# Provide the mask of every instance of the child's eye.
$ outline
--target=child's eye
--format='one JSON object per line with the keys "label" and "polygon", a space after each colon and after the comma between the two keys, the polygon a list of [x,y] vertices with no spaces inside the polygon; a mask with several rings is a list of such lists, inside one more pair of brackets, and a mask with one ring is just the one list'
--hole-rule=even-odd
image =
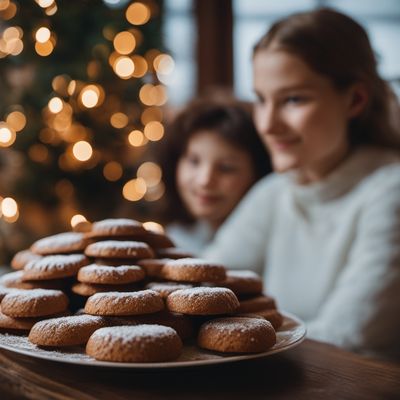
{"label": "child's eye", "polygon": [[199,165],[200,161],[200,160],[197,156],[191,155],[190,155],[186,156],[186,158],[187,162],[193,166],[195,166]]}
{"label": "child's eye", "polygon": [[224,173],[231,173],[236,171],[236,166],[226,164],[222,164],[219,166],[219,170]]}
{"label": "child's eye", "polygon": [[290,104],[297,104],[302,102],[306,99],[302,96],[294,95],[292,96],[287,96],[284,100],[285,103]]}

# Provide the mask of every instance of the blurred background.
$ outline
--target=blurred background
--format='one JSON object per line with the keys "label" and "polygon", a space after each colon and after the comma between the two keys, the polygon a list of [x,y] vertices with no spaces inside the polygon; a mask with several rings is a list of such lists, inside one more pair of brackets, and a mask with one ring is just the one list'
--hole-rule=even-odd
{"label": "blurred background", "polygon": [[293,12],[328,6],[344,11],[361,23],[368,31],[380,62],[379,71],[392,85],[398,95],[400,86],[400,0],[241,0],[0,0],[0,263],[8,262],[15,252],[27,247],[36,238],[71,229],[74,224],[85,219],[92,221],[110,217],[128,217],[149,222],[162,199],[164,189],[161,168],[150,160],[149,151],[152,144],[163,139],[165,122],[186,102],[199,95],[232,92],[242,100],[252,101],[251,66],[252,46],[274,20]]}

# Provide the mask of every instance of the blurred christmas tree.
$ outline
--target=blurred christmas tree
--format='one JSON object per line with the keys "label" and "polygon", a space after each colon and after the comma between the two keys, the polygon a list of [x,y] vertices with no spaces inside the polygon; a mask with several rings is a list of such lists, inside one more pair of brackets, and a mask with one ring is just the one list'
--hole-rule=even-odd
{"label": "blurred christmas tree", "polygon": [[[1,173],[0,184],[3,241],[10,253],[23,247],[36,237],[69,229],[82,215],[90,221],[116,215],[126,201],[155,200],[162,195],[161,171],[152,163],[137,164],[147,142],[159,140],[163,134],[161,106],[166,102],[166,91],[162,81],[173,65],[171,57],[163,53],[161,30],[162,2],[157,0],[135,2],[124,0],[42,0],[28,1],[0,0],[0,169]],[[132,209],[132,217],[140,215],[140,201]],[[13,227],[14,235],[4,233]]]}

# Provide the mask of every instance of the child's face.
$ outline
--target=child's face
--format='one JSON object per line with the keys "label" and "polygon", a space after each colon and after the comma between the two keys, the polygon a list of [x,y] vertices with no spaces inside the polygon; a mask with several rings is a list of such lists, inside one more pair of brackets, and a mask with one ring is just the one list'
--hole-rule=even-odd
{"label": "child's face", "polygon": [[303,178],[307,182],[319,180],[333,169],[347,154],[349,147],[347,130],[348,120],[351,115],[351,104],[352,100],[350,91],[340,92],[334,88],[330,80],[324,76],[315,72],[300,58],[290,53],[274,48],[259,50],[255,55],[253,68],[254,76],[254,88],[258,98],[255,107],[254,115],[257,128],[270,153],[274,169],[279,172],[291,170],[298,170]]}
{"label": "child's face", "polygon": [[188,143],[186,151],[178,162],[176,174],[177,187],[184,204],[190,213],[197,219],[204,220],[216,227],[226,218],[255,180],[253,169],[249,154],[230,144],[216,133],[211,131],[200,131],[191,137]]}

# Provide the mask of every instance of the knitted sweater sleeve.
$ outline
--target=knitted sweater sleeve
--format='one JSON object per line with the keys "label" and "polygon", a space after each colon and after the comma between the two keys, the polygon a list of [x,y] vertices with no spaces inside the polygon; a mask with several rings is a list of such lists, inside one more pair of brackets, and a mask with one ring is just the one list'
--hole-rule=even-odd
{"label": "knitted sweater sleeve", "polygon": [[312,338],[333,343],[349,349],[379,354],[389,353],[394,357],[400,357],[400,194],[400,168],[394,166],[383,174],[376,176],[374,188],[364,203],[357,223],[354,242],[348,259],[342,273],[318,314],[308,325],[308,335]]}
{"label": "knitted sweater sleeve", "polygon": [[266,248],[266,244],[268,240],[268,233],[270,229],[271,215],[270,207],[275,179],[273,176],[268,176],[255,185],[245,197],[229,218],[218,231],[212,244],[208,246],[203,254],[205,258],[222,263],[230,268],[237,269],[250,269],[260,274],[264,273],[263,272]]}

